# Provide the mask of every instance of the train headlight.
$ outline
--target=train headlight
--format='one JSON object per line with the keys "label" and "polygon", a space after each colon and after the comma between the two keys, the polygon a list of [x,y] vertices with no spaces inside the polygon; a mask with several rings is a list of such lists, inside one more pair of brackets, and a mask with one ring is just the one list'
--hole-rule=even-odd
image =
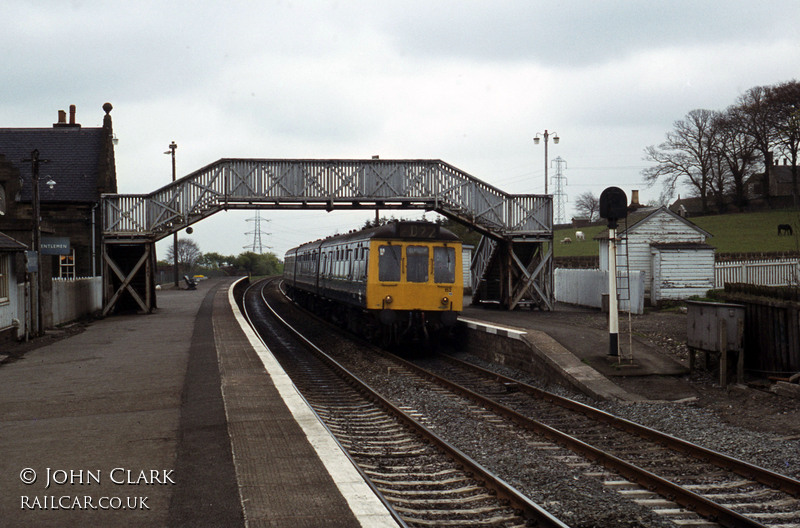
{"label": "train headlight", "polygon": [[386,295],[383,300],[385,305],[389,305],[390,304],[393,302],[393,299],[391,295]]}
{"label": "train headlight", "polygon": [[449,303],[450,302],[449,297],[446,296],[441,299],[441,305],[446,307]]}

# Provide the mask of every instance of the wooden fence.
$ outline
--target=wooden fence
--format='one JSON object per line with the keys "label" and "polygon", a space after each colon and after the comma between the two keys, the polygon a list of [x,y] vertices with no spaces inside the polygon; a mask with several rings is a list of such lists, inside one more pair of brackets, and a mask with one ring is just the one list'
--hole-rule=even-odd
{"label": "wooden fence", "polygon": [[726,284],[725,289],[726,301],[745,305],[745,368],[765,375],[784,376],[800,372],[800,296],[797,288],[774,288],[744,284]]}

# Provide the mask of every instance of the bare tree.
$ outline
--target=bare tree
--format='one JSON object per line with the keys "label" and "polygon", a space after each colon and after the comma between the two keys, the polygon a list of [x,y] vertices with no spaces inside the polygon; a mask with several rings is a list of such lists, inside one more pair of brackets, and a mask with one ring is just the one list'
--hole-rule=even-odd
{"label": "bare tree", "polygon": [[[183,269],[185,272],[190,273],[198,262],[202,255],[198,245],[195,241],[185,238],[179,238],[177,246],[178,264],[179,269]],[[171,244],[167,250],[167,261],[172,263],[174,252],[173,247]]]}
{"label": "bare tree", "polygon": [[578,196],[575,202],[575,208],[578,214],[585,216],[591,221],[594,220],[594,216],[599,212],[599,199],[590,191],[586,191]]}
{"label": "bare tree", "polygon": [[673,195],[677,186],[682,183],[694,188],[700,197],[703,211],[708,212],[708,196],[712,190],[713,164],[713,154],[715,135],[713,123],[715,112],[703,109],[697,109],[689,112],[684,120],[675,121],[673,132],[668,132],[666,141],[657,146],[650,146],[645,149],[646,160],[657,164],[642,171],[645,181],[651,186],[661,180],[666,195]]}
{"label": "bare tree", "polygon": [[775,141],[774,110],[769,100],[770,87],[765,86],[757,86],[750,89],[738,98],[737,104],[740,110],[746,132],[755,141],[755,147],[760,153],[764,168],[764,174],[762,195],[769,201],[770,196],[769,181],[769,174],[773,161],[772,149]]}
{"label": "bare tree", "polygon": [[798,206],[798,173],[797,169],[798,155],[800,148],[800,84],[796,81],[791,81],[771,87],[769,94],[769,99],[775,120],[776,143],[781,153],[791,161],[792,181],[792,193],[794,200],[794,205]]}
{"label": "bare tree", "polygon": [[730,183],[733,202],[739,208],[744,207],[748,201],[745,188],[746,177],[751,174],[756,163],[756,143],[753,137],[747,133],[746,122],[746,116],[739,106],[731,106],[722,114],[718,114],[716,125],[718,156],[723,159],[730,174]]}

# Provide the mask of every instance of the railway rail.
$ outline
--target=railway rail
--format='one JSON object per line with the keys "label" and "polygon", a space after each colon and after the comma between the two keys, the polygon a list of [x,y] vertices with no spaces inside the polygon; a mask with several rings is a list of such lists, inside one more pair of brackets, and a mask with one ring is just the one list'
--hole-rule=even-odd
{"label": "railway rail", "polygon": [[[272,344],[271,349],[300,391],[357,465],[405,524],[412,526],[535,526],[567,528],[562,522],[428,429],[411,416],[375,392],[331,357],[306,339],[270,308],[261,291],[251,287],[245,294],[244,304],[250,324]],[[254,295],[262,296],[263,303],[253,302]]]}
{"label": "railway rail", "polygon": [[[439,356],[418,361],[426,368],[373,348],[369,353],[375,370],[391,371],[393,377],[418,385],[420,392],[446,394],[463,401],[465,397],[475,409],[473,415],[499,428],[504,427],[531,436],[518,443],[540,444],[543,452],[564,445],[579,455],[564,463],[588,467],[584,474],[601,480],[610,488],[681,526],[800,527],[800,482],[670,436],[504,376],[446,356]],[[340,353],[336,358],[344,363],[348,361],[346,353]],[[597,471],[597,465],[603,465],[607,470]]]}
{"label": "railway rail", "polygon": [[427,369],[399,358],[395,359],[417,373],[468,398],[518,424],[548,438],[654,492],[721,525],[731,527],[800,526],[800,482],[791,478],[671,436],[563,397],[550,393],[516,380],[448,356],[439,356],[428,363]]}

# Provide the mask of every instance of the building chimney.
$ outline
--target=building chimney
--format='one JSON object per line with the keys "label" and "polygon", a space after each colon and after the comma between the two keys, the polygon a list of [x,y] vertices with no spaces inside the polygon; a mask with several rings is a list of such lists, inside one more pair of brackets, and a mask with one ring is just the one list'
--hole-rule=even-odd
{"label": "building chimney", "polygon": [[53,124],[53,128],[79,128],[82,126],[80,124],[76,123],[75,119],[76,111],[76,105],[70,105],[69,110],[70,114],[69,118],[69,122],[67,122],[66,112],[63,110],[58,110],[58,122]]}
{"label": "building chimney", "polygon": [[637,190],[632,190],[631,193],[631,201],[630,206],[633,207],[640,207],[639,198],[639,191]]}

